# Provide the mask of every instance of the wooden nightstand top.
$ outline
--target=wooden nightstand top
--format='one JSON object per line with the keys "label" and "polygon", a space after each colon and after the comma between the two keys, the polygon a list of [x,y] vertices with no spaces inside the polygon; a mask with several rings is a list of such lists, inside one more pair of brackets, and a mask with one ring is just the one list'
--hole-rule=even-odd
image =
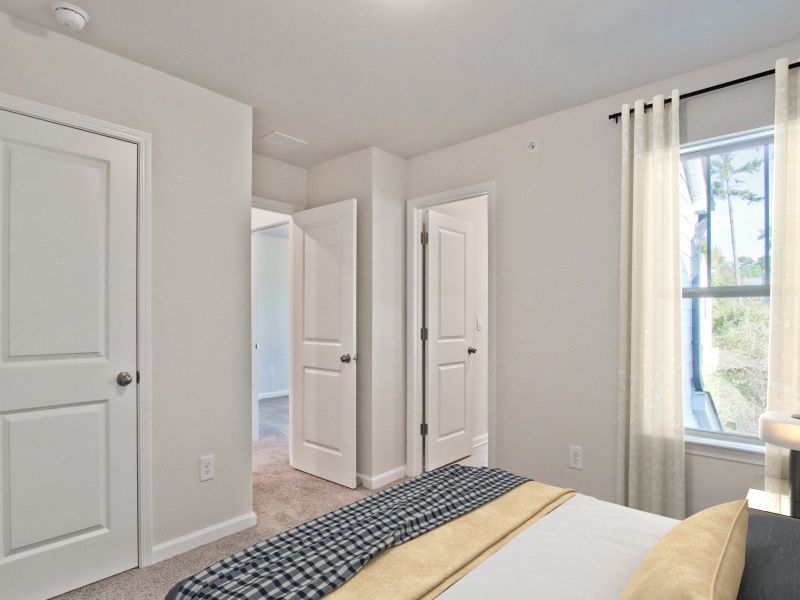
{"label": "wooden nightstand top", "polygon": [[789,484],[787,480],[761,476],[758,476],[753,479],[747,498],[750,509],[777,514],[785,516],[791,516],[789,490]]}

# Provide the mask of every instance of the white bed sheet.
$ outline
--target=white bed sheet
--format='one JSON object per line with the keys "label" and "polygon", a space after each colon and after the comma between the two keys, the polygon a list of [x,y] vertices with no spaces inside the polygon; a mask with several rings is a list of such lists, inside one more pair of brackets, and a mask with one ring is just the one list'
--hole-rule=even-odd
{"label": "white bed sheet", "polygon": [[438,597],[444,600],[458,600],[534,598],[538,600],[617,600],[640,563],[649,551],[678,521],[660,516],[635,510],[587,496],[577,495],[526,529]]}

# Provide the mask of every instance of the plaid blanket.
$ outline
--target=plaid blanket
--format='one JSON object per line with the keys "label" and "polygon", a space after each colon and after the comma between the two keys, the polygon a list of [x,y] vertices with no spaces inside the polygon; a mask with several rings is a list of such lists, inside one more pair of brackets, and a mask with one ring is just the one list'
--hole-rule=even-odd
{"label": "plaid blanket", "polygon": [[480,468],[451,465],[428,473],[351,504],[245,549],[213,565],[176,585],[167,596],[167,600],[249,600],[272,598],[299,600],[316,599],[340,586],[359,571],[368,561],[382,551],[410,540],[473,510],[518,486],[528,480],[498,469]]}

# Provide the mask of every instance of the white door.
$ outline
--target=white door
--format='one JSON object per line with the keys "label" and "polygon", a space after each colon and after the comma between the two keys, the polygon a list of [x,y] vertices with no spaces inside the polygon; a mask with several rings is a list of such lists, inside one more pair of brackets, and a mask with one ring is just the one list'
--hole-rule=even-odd
{"label": "white door", "polygon": [[356,486],[356,200],[346,200],[293,214],[292,237],[292,376],[290,401],[291,439],[290,461],[293,467],[350,488]]}
{"label": "white door", "polygon": [[426,227],[428,242],[425,254],[425,318],[427,333],[425,348],[424,419],[427,425],[427,434],[425,438],[425,469],[430,470],[469,456],[472,451],[472,436],[470,424],[468,382],[469,358],[473,350],[470,346],[470,336],[473,311],[473,275],[470,264],[472,254],[473,230],[471,222],[428,210]]}
{"label": "white door", "polygon": [[[127,142],[0,110],[0,437],[0,597],[18,600],[46,598],[137,566],[136,228],[137,216],[137,146]],[[130,373],[131,385],[117,384],[120,372]]]}

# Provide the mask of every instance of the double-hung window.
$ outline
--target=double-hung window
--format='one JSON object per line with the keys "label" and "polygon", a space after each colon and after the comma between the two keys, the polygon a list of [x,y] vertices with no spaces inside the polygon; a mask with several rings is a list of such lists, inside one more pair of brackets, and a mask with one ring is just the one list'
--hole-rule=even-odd
{"label": "double-hung window", "polygon": [[681,251],[685,422],[688,433],[746,441],[758,436],[758,417],[766,407],[769,324],[771,227],[770,214],[773,144],[772,130],[761,130],[684,146],[681,152]]}

